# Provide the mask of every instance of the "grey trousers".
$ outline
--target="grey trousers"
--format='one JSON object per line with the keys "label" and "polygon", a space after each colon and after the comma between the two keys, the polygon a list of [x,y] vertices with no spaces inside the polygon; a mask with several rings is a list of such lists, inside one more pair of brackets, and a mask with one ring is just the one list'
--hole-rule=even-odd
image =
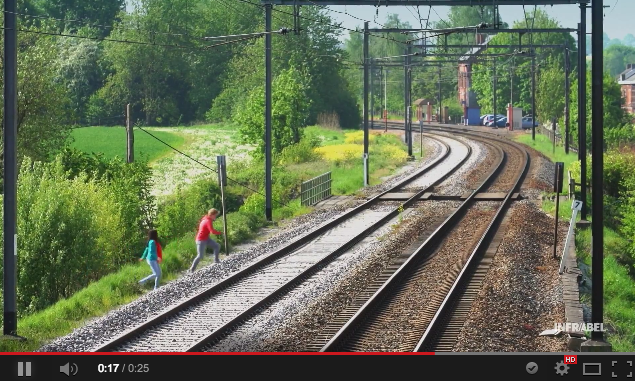
{"label": "grey trousers", "polygon": [[214,255],[215,263],[220,263],[219,255],[220,249],[220,245],[216,242],[210,238],[206,239],[208,240],[202,241],[196,241],[197,251],[197,256],[194,261],[189,271],[194,271],[203,257],[208,246],[212,248]]}

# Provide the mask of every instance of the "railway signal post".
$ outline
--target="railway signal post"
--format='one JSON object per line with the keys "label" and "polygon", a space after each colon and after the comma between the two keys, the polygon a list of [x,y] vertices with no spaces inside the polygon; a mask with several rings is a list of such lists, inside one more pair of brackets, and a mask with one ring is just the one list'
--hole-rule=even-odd
{"label": "railway signal post", "polygon": [[553,257],[557,259],[557,253],[556,255],[558,239],[559,203],[560,195],[562,191],[563,183],[564,162],[556,162],[555,165],[554,190],[556,194],[555,203],[555,221],[554,240]]}

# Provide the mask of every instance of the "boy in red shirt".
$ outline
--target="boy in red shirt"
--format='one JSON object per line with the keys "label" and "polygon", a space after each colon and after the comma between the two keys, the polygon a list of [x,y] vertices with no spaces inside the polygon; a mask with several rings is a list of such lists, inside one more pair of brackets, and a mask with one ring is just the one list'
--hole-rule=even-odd
{"label": "boy in red shirt", "polygon": [[197,255],[189,271],[189,274],[193,272],[202,258],[208,246],[212,248],[214,253],[215,263],[220,263],[219,255],[220,249],[220,245],[215,241],[210,238],[210,234],[219,235],[223,234],[213,228],[213,222],[219,214],[219,211],[215,209],[210,209],[207,215],[202,218],[199,225],[198,232],[196,237]]}

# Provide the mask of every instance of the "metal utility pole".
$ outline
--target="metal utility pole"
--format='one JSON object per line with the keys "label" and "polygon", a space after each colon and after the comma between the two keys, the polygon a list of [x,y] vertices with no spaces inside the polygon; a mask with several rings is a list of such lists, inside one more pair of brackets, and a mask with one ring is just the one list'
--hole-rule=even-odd
{"label": "metal utility pole", "polygon": [[496,75],[496,65],[495,58],[492,60],[493,64],[493,127],[497,127],[497,112],[496,106],[497,108],[496,99],[497,101],[496,92],[496,88],[497,82]]}
{"label": "metal utility pole", "polygon": [[[592,323],[603,323],[603,318],[603,232],[603,215],[604,211],[603,194],[603,117],[604,113],[603,100],[603,0],[593,0],[592,7],[592,106],[593,113],[592,122],[592,150],[593,154],[592,167],[592,278]],[[604,338],[603,332],[593,330],[591,340],[601,342]]]}
{"label": "metal utility pole", "polygon": [[373,92],[374,84],[374,80],[375,74],[373,62],[373,60],[371,57],[370,62],[370,115],[370,128],[373,129],[374,127],[374,90]]}
{"label": "metal utility pole", "polygon": [[536,84],[535,78],[536,72],[535,50],[532,48],[531,72],[532,76],[532,140],[535,140],[535,129],[537,121],[536,108],[535,102]]}
{"label": "metal utility pole", "polygon": [[570,124],[569,108],[570,86],[569,80],[570,72],[570,61],[568,44],[565,42],[566,46],[565,47],[565,105],[564,112],[565,134],[565,153],[568,154],[569,152]]}
{"label": "metal utility pole", "polygon": [[586,50],[586,4],[580,4],[581,14],[579,49],[580,59],[579,74],[578,119],[578,125],[580,141],[579,148],[579,152],[581,160],[581,198],[582,202],[581,215],[581,219],[587,221],[587,212],[588,208],[587,203],[587,148],[586,144],[587,140],[586,136],[587,120],[587,98],[586,87],[587,73]]}
{"label": "metal utility pole", "polygon": [[409,140],[408,125],[408,70],[409,60],[410,44],[407,44],[404,54],[404,123],[405,141],[407,144]]}
{"label": "metal utility pole", "polygon": [[[272,42],[272,34],[268,33],[265,36],[265,117],[265,134],[264,138],[265,144],[265,213],[267,221],[272,221],[272,130]],[[265,4],[265,32],[272,32],[272,4]]]}
{"label": "metal utility pole", "polygon": [[407,104],[406,113],[407,126],[408,152],[408,156],[412,157],[412,98],[411,90],[412,78],[411,61],[412,45],[408,42],[407,56],[406,79],[406,93],[407,95],[406,100]]}
{"label": "metal utility pole", "polygon": [[4,180],[3,215],[4,255],[3,259],[4,275],[3,295],[4,301],[4,335],[11,336],[17,336],[17,211],[17,116],[18,109],[17,104],[17,19],[16,15],[17,9],[16,0],[4,0],[4,23],[5,27],[4,36],[4,132],[3,136],[4,150]]}
{"label": "metal utility pole", "polygon": [[363,97],[364,101],[363,113],[364,133],[364,151],[363,156],[364,178],[364,186],[369,186],[369,180],[368,158],[369,136],[369,109],[368,111],[369,101],[368,97],[369,93],[369,31],[368,33],[369,22],[365,22],[364,27],[364,43],[363,47],[364,63]]}
{"label": "metal utility pole", "polygon": [[388,121],[387,123],[388,118],[387,107],[387,79],[389,71],[390,70],[386,70],[385,76],[384,79],[384,110],[385,128],[385,132],[387,132],[387,127]]}
{"label": "metal utility pole", "polygon": [[442,87],[441,70],[441,66],[439,66],[438,69],[439,80],[438,89],[438,100],[439,98],[438,104],[439,116],[437,122],[441,124],[442,106]]}

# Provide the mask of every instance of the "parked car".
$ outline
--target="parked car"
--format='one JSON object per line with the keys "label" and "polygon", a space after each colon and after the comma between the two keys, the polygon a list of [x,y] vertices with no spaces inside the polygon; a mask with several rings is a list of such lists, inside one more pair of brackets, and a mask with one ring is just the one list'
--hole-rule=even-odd
{"label": "parked car", "polygon": [[491,121],[493,117],[493,115],[492,114],[488,114],[480,117],[480,125],[485,126],[487,122]]}
{"label": "parked car", "polygon": [[507,122],[507,117],[506,117],[502,115],[497,115],[496,123],[495,124],[493,120],[487,122],[486,126],[491,127],[505,127],[505,126]]}
{"label": "parked car", "polygon": [[532,123],[536,128],[538,125],[538,123],[534,123],[533,120],[534,119],[530,116],[526,116],[522,118],[522,129],[531,129],[532,127]]}

